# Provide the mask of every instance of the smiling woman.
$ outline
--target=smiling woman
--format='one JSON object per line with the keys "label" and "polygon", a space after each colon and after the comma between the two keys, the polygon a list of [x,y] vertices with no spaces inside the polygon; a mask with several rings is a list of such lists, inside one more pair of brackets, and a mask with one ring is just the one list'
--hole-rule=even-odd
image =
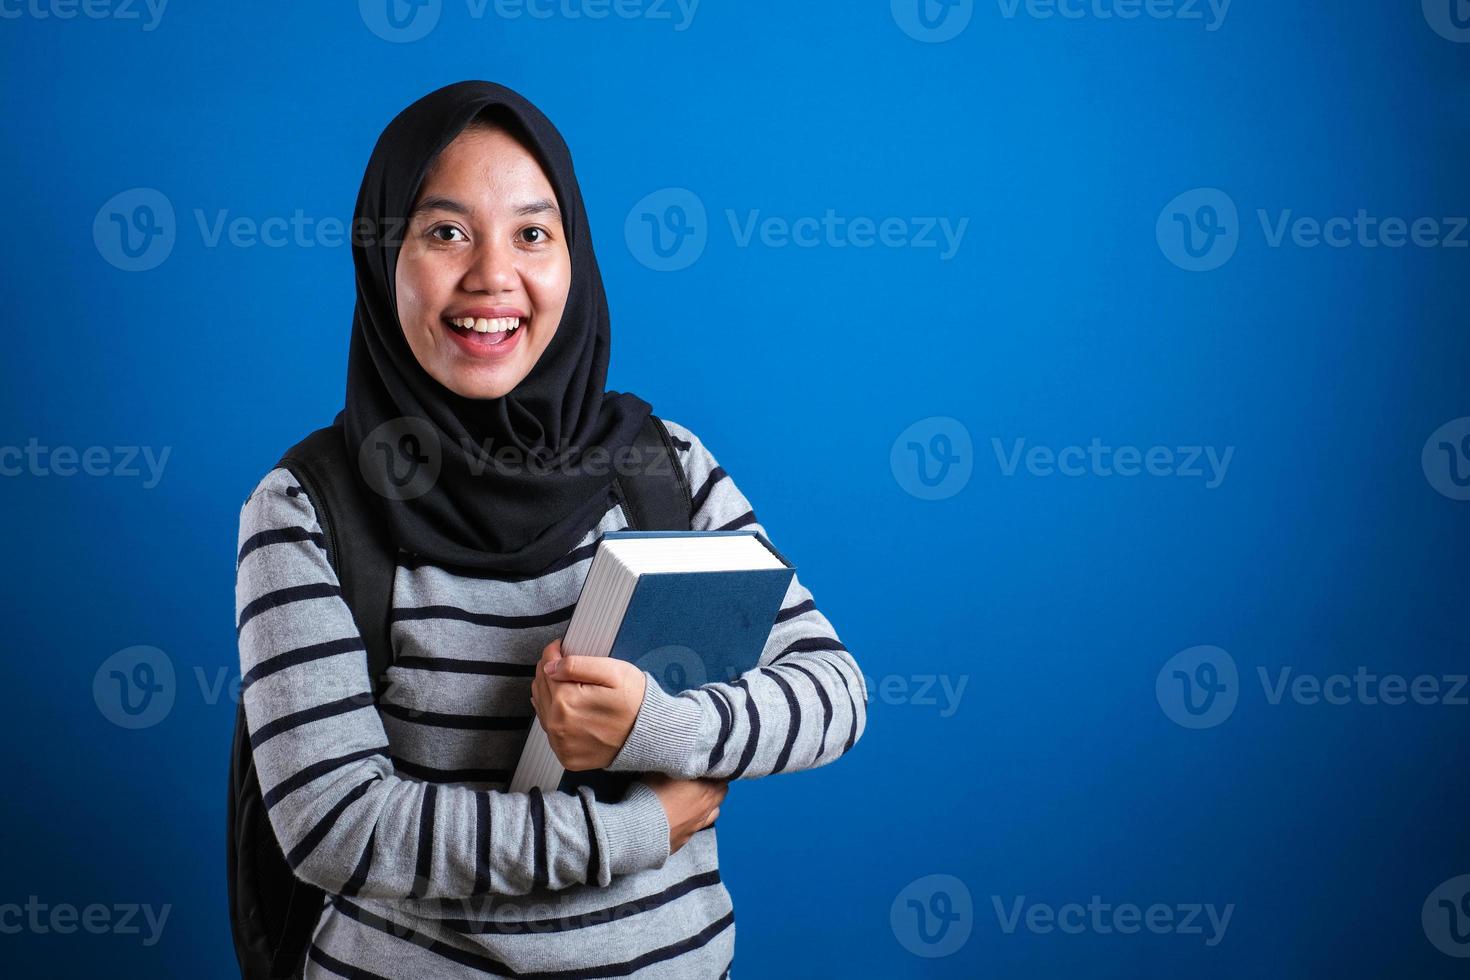
{"label": "smiling woman", "polygon": [[526,377],[552,338],[561,319],[571,279],[571,260],[554,192],[538,160],[495,114],[482,114],[442,152],[426,176],[421,194],[411,213],[396,275],[399,317],[413,355],[436,381],[465,398],[496,399],[510,392]]}
{"label": "smiling woman", "polygon": [[[605,390],[611,323],[570,155],[555,128],[524,98],[498,85],[468,81],[431,93],[398,116],[381,137],[363,180],[354,227],[406,227],[400,240],[359,238],[353,246],[358,285],[342,423],[314,434],[332,439],[341,481],[379,492],[339,493],[299,474],[295,452],[262,478],[241,510],[236,592],[243,720],[237,731],[237,768],[257,774],[259,791],[237,793],[265,840],[235,844],[241,868],[275,853],[279,882],[235,882],[236,941],[246,976],[374,977],[537,976],[729,977],[734,953],[734,910],[721,878],[715,826],[730,781],[824,766],[849,751],[866,727],[864,675],[800,581],[793,576],[754,671],[670,696],[654,676],[627,661],[562,655],[559,644],[602,534],[646,525],[646,501],[589,460],[654,445],[680,529],[764,532],[749,502],[695,434],[632,395]],[[618,799],[594,791],[513,793],[506,789],[531,727],[533,705],[564,721],[560,762],[637,774]],[[384,585],[370,609],[350,554],[382,529]],[[430,478],[394,482],[405,466]],[[525,467],[531,455],[561,467]]]}

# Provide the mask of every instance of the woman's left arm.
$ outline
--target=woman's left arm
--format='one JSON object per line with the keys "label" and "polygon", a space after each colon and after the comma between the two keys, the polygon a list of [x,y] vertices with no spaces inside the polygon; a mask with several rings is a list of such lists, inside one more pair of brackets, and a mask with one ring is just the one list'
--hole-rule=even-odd
{"label": "woman's left arm", "polygon": [[[641,706],[628,738],[608,768],[615,771],[662,772],[680,778],[740,779],[813,768],[829,763],[849,751],[865,730],[867,694],[865,677],[825,616],[816,607],[812,595],[794,575],[755,669],[728,683],[710,683],[670,696],[649,673]],[[688,429],[665,420],[694,492],[693,530],[753,529],[765,534],[750,504],[718,462]]]}

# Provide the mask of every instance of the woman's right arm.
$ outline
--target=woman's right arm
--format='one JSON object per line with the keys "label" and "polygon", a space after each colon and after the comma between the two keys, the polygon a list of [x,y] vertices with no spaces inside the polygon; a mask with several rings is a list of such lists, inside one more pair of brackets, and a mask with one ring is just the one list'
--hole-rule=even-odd
{"label": "woman's right arm", "polygon": [[263,797],[278,841],[297,877],[330,893],[375,898],[459,898],[487,894],[523,894],[535,888],[559,889],[578,884],[605,886],[616,876],[662,865],[670,853],[669,820],[656,792],[636,780],[621,803],[600,803],[586,786],[576,793],[510,793],[428,783],[398,776],[389,760],[387,736],[372,700],[364,645],[325,552],[323,535],[310,500],[287,470],[269,472],[241,509],[236,597],[243,702]]}

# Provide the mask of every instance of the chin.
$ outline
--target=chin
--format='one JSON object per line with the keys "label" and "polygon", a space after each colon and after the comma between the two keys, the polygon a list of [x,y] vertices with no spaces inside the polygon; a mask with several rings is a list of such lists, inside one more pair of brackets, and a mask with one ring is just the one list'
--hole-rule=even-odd
{"label": "chin", "polygon": [[511,392],[520,381],[521,377],[508,378],[504,372],[499,370],[492,372],[482,370],[451,370],[448,380],[440,379],[442,384],[458,395],[470,399],[485,400],[499,398]]}

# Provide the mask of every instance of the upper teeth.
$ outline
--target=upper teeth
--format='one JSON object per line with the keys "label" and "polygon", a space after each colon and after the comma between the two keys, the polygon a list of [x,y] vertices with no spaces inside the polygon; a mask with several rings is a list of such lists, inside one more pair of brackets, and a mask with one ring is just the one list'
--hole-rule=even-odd
{"label": "upper teeth", "polygon": [[454,325],[462,329],[471,329],[480,333],[508,331],[520,325],[520,318],[514,317],[480,318],[463,317],[450,320]]}

